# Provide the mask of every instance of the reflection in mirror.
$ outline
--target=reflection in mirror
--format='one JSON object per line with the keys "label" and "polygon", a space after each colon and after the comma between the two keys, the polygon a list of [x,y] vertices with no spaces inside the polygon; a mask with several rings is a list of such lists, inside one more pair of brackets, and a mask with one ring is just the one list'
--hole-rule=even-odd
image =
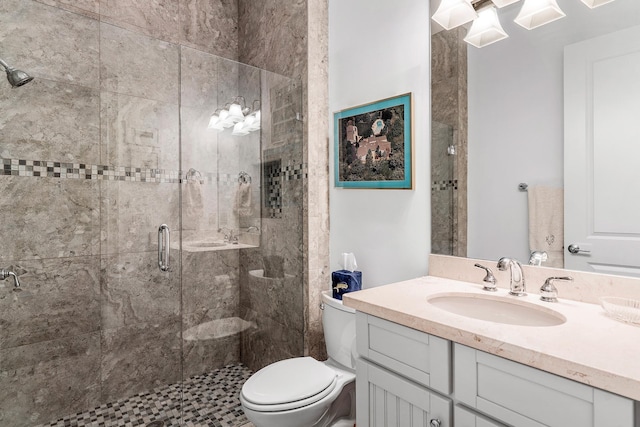
{"label": "reflection in mirror", "polygon": [[[582,2],[574,0],[558,0],[567,17],[530,31],[526,30],[513,22],[521,7],[522,1],[499,9],[500,20],[509,38],[480,49],[464,45],[461,41],[466,30],[443,31],[432,36],[432,90],[434,98],[439,92],[443,97],[441,101],[432,100],[432,120],[451,125],[441,117],[448,114],[452,104],[465,106],[464,97],[468,96],[468,171],[457,162],[459,175],[452,178],[460,187],[466,171],[468,175],[468,197],[451,197],[451,212],[461,212],[468,201],[468,221],[461,215],[450,214],[450,242],[432,242],[433,252],[495,260],[505,255],[527,263],[532,250],[529,245],[529,212],[528,193],[518,190],[519,183],[527,183],[529,188],[546,187],[564,190],[566,203],[572,203],[565,187],[565,160],[576,156],[570,152],[565,155],[565,98],[564,47],[640,24],[640,2],[633,0],[617,0],[595,9],[587,8]],[[434,188],[436,177],[432,177],[433,237],[440,237],[445,234],[436,231],[443,220]],[[459,153],[467,153],[462,127],[453,123],[451,132]],[[468,226],[466,253],[451,251],[457,238],[460,242],[460,229],[463,222]],[[432,171],[441,169],[442,157],[432,153]],[[576,242],[566,240],[564,244],[564,258],[571,256],[566,249],[570,243],[579,243],[586,249],[585,240]],[[468,71],[467,88],[456,75],[461,76],[464,71]],[[627,268],[607,273],[634,275]],[[435,140],[440,128],[434,124],[433,150],[437,149]],[[449,79],[438,77],[440,68]],[[468,62],[468,68],[462,65],[462,55]],[[581,253],[577,256],[588,257],[594,254]],[[611,247],[609,253],[622,252]],[[456,42],[459,50],[451,50]],[[575,218],[565,218],[565,223]],[[444,38],[453,39],[445,43]]]}

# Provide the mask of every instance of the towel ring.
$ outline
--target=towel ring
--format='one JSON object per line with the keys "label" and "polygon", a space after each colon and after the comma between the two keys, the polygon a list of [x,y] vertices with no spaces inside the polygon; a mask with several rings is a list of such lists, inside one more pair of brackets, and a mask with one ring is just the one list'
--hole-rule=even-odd
{"label": "towel ring", "polygon": [[202,174],[198,171],[193,168],[190,168],[186,174],[185,179],[188,181],[192,180],[195,181],[202,182]]}
{"label": "towel ring", "polygon": [[245,183],[243,184],[251,183],[251,176],[247,173],[243,171],[241,171],[238,177],[239,183]]}

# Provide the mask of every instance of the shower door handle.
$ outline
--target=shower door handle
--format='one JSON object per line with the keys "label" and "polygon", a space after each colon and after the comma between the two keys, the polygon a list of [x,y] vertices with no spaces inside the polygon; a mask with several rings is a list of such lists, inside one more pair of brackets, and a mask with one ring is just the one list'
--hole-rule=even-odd
{"label": "shower door handle", "polygon": [[170,267],[169,263],[170,257],[170,229],[166,224],[162,224],[158,230],[158,265],[161,271],[170,271]]}

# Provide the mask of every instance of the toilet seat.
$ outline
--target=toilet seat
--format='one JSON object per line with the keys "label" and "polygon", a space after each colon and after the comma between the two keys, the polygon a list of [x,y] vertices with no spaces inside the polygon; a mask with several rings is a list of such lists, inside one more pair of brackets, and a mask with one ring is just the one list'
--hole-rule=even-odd
{"label": "toilet seat", "polygon": [[261,412],[274,412],[292,410],[315,403],[330,394],[336,386],[338,380],[336,371],[324,364],[310,357],[298,357],[280,361],[263,368],[249,378],[242,388],[241,397],[245,406],[250,409]]}

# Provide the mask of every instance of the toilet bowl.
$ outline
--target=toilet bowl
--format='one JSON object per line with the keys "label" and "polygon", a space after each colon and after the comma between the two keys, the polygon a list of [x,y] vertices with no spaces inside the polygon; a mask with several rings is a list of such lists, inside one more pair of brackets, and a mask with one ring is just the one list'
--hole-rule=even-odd
{"label": "toilet bowl", "polygon": [[331,298],[331,291],[322,293],[323,312],[322,317],[325,340],[329,357],[327,361],[321,362],[309,357],[299,357],[283,360],[264,367],[249,378],[242,388],[240,399],[245,415],[257,427],[304,427],[353,426],[355,422],[355,310],[342,306],[342,301]]}

